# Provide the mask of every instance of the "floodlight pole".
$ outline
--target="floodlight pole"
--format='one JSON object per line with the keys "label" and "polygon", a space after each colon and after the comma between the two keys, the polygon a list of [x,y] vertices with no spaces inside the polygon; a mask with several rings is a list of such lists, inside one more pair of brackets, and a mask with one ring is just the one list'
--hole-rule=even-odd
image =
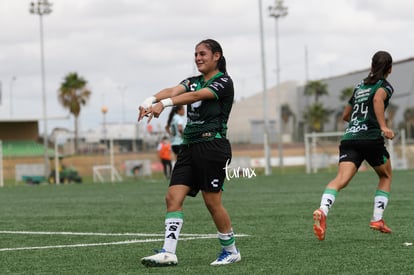
{"label": "floodlight pole", "polygon": [[125,124],[125,92],[127,88],[127,86],[118,86],[118,89],[121,94],[121,105],[122,119],[121,121],[122,125]]}
{"label": "floodlight pole", "polygon": [[40,40],[41,62],[41,74],[42,96],[43,111],[44,131],[43,137],[44,149],[44,154],[45,176],[47,179],[49,169],[48,150],[47,115],[45,80],[44,48],[43,25],[43,15],[51,14],[52,10],[51,8],[52,4],[46,0],[39,0],[36,2],[31,2],[30,7],[30,13],[39,15],[40,29]]}
{"label": "floodlight pole", "polygon": [[[275,18],[275,27],[276,49],[276,90],[280,83],[280,69],[279,46],[279,39],[278,22],[279,18],[284,17],[288,14],[288,8],[283,5],[283,0],[275,0],[275,6],[269,6],[269,15]],[[280,168],[283,168],[283,152],[282,129],[282,114],[280,98],[276,96],[278,102],[276,107],[277,113],[278,141],[278,145],[279,163]]]}
{"label": "floodlight pole", "polygon": [[108,111],[108,110],[107,106],[103,105],[105,106],[102,106],[101,111],[103,115],[103,124],[102,122],[103,128],[103,139],[105,146],[106,149],[107,142],[106,144],[107,136],[107,127],[106,118],[106,114]]}
{"label": "floodlight pole", "polygon": [[13,93],[13,85],[16,80],[16,78],[14,75],[11,79],[10,84],[10,100],[9,98],[10,102],[10,118],[12,118],[13,114],[13,105],[12,101]]}
{"label": "floodlight pole", "polygon": [[263,21],[262,6],[262,2],[263,1],[259,0],[259,8],[260,30],[261,49],[262,71],[263,93],[263,101],[264,123],[264,145],[265,171],[265,175],[271,175],[271,161],[270,157],[269,134],[269,125],[267,113],[267,96],[266,73],[265,55],[264,38]]}

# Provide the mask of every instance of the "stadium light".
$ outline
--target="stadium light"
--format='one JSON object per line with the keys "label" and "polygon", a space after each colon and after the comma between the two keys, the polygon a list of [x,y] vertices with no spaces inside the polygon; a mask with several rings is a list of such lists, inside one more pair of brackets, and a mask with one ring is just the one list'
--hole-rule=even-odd
{"label": "stadium light", "polygon": [[[280,83],[280,69],[279,46],[279,39],[278,22],[279,18],[287,16],[288,12],[288,8],[283,5],[283,0],[275,0],[275,6],[269,6],[269,16],[274,17],[275,21],[276,55],[276,85],[275,90]],[[277,107],[277,112],[278,142],[279,166],[283,169],[283,153],[282,130],[282,119],[281,104],[280,100],[278,96],[276,96],[278,102]]]}
{"label": "stadium light", "polygon": [[108,107],[104,105],[104,106],[101,107],[101,111],[103,115],[103,124],[102,122],[103,128],[103,132],[102,130],[104,143],[106,146],[107,132],[107,127],[106,118],[106,114],[108,111]]}
{"label": "stadium light", "polygon": [[264,40],[264,33],[262,9],[262,2],[263,1],[259,0],[259,11],[260,29],[261,51],[262,74],[263,94],[263,101],[264,123],[264,147],[265,171],[265,175],[271,175],[271,160],[270,156],[269,135],[269,125],[267,113],[267,106],[268,102],[267,98],[266,71],[265,53]]}
{"label": "stadium light", "polygon": [[42,96],[43,111],[44,131],[43,139],[44,147],[45,174],[46,179],[48,175],[49,166],[48,155],[48,147],[47,124],[47,116],[46,101],[45,78],[44,50],[43,35],[43,15],[51,14],[52,10],[51,8],[52,4],[47,0],[39,0],[36,2],[31,2],[29,10],[31,14],[35,14],[39,15],[40,29],[40,40],[41,62],[41,74]]}

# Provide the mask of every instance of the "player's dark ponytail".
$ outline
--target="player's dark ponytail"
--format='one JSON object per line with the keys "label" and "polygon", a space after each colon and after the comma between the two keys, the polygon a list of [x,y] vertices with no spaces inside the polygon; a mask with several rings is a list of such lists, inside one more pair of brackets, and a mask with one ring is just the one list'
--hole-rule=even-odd
{"label": "player's dark ponytail", "polygon": [[364,84],[375,84],[378,80],[385,79],[386,76],[389,72],[392,66],[392,58],[390,54],[388,52],[384,51],[377,51],[372,58],[371,70],[369,74],[364,80]]}
{"label": "player's dark ponytail", "polygon": [[197,46],[201,44],[205,44],[212,52],[213,54],[217,52],[218,52],[222,55],[221,56],[218,62],[217,67],[219,70],[225,74],[227,74],[226,63],[225,57],[223,55],[223,51],[221,45],[216,41],[212,39],[205,39],[197,44]]}

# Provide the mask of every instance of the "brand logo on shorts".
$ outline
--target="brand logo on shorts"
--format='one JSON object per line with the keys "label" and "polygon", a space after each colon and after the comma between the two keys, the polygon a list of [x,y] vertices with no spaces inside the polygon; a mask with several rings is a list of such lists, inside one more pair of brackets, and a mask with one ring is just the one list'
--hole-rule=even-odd
{"label": "brand logo on shorts", "polygon": [[218,179],[214,179],[211,181],[211,185],[215,188],[219,187],[218,186],[219,179],[218,181]]}
{"label": "brand logo on shorts", "polygon": [[341,155],[339,158],[339,159],[343,159],[343,158],[347,157],[347,154],[343,154],[345,155]]}

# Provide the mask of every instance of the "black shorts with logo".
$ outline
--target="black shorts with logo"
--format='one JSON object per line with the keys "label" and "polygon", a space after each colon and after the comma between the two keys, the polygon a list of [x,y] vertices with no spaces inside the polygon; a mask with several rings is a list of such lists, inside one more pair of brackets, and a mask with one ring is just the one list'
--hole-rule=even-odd
{"label": "black shorts with logo", "polygon": [[230,163],[232,155],[229,141],[224,138],[219,138],[208,141],[185,145],[181,145],[180,152],[175,163],[170,182],[170,186],[175,185],[188,185],[191,189],[188,195],[195,197],[200,190],[208,192],[219,192],[223,187],[225,176],[225,172],[226,162]]}
{"label": "black shorts with logo", "polygon": [[354,163],[358,169],[364,160],[365,160],[373,167],[379,166],[386,163],[390,156],[385,146],[384,139],[383,138],[375,140],[347,140],[341,141],[339,148],[339,162],[349,161]]}

